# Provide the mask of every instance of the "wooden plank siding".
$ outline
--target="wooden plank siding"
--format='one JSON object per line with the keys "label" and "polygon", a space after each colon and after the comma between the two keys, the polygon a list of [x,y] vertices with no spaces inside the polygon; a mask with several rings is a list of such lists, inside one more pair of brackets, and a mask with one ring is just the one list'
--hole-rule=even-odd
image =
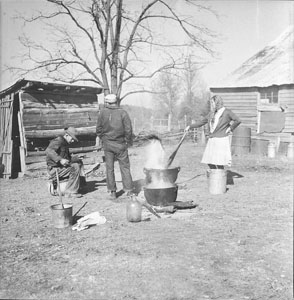
{"label": "wooden plank siding", "polygon": [[[97,97],[95,94],[80,94],[76,95],[67,93],[61,93],[48,92],[44,93],[31,91],[29,93],[25,92],[20,93],[20,98],[22,109],[22,116],[25,134],[26,136],[32,138],[35,134],[38,139],[44,132],[50,135],[50,130],[54,131],[59,130],[65,127],[73,126],[77,129],[92,128],[96,126],[98,109],[99,111]],[[79,131],[84,135],[84,130]]]}
{"label": "wooden plank siding", "polygon": [[25,109],[30,108],[66,108],[64,109],[71,108],[95,107],[98,103],[96,94],[75,94],[65,93],[47,92],[42,92],[30,91],[30,93],[26,92],[21,93],[22,95],[22,99],[23,105]]}
{"label": "wooden plank siding", "polygon": [[292,141],[291,137],[294,132],[294,85],[291,84],[279,86],[279,105],[285,109],[285,126],[281,133],[267,133],[257,134],[258,112],[259,96],[260,98],[258,87],[244,88],[210,88],[211,93],[220,95],[223,98],[225,106],[229,108],[239,116],[242,122],[242,125],[250,127],[255,138],[263,138],[271,140],[274,138],[279,138],[281,142],[288,142]]}
{"label": "wooden plank siding", "polygon": [[[30,169],[37,169],[34,165],[34,160],[36,160],[36,164],[41,164],[46,167],[45,156],[42,156],[42,160],[37,161],[39,156],[34,156],[47,147],[51,139],[64,132],[64,127],[74,126],[78,132],[79,142],[73,146],[77,153],[92,153],[96,150],[96,122],[99,109],[98,102],[98,94],[102,93],[104,89],[95,87],[67,85],[34,81],[29,81],[22,79],[10,87],[0,92],[0,162],[5,165],[4,173],[2,172],[0,176],[6,178],[14,178],[22,175]],[[35,154],[31,157],[27,155],[29,152]],[[88,160],[91,163],[93,159]]]}
{"label": "wooden plank siding", "polygon": [[257,109],[258,93],[255,91],[244,91],[240,92],[235,90],[234,92],[231,91],[223,92],[222,89],[213,89],[213,94],[217,94],[221,96],[224,102],[225,106],[233,111],[242,121],[242,125],[251,128],[252,132],[255,133],[257,129]]}
{"label": "wooden plank siding", "polygon": [[283,132],[288,133],[294,133],[294,88],[292,89],[284,89],[279,91],[279,104],[283,107],[285,107],[286,118],[285,119],[285,127],[283,131]]}

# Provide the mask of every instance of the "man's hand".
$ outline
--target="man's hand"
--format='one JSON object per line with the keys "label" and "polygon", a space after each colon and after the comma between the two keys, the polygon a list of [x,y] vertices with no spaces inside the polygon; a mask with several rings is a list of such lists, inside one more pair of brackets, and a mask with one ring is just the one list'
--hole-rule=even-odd
{"label": "man's hand", "polygon": [[60,162],[61,165],[64,166],[68,166],[70,162],[68,161],[70,160],[65,159],[61,159]]}

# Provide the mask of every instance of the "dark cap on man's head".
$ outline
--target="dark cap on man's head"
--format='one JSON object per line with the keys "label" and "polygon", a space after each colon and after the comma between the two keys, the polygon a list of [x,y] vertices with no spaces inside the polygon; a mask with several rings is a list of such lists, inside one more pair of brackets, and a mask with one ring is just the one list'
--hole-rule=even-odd
{"label": "dark cap on man's head", "polygon": [[115,94],[109,94],[105,96],[105,102],[112,104],[116,102],[117,102],[117,98]]}
{"label": "dark cap on man's head", "polygon": [[67,127],[69,128],[65,128],[65,133],[69,134],[77,143],[78,141],[78,140],[76,136],[77,136],[77,130],[73,127]]}

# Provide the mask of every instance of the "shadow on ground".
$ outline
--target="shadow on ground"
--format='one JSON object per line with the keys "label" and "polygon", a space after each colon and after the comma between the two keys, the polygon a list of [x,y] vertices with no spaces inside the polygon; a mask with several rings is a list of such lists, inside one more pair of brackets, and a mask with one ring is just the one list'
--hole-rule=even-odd
{"label": "shadow on ground", "polygon": [[227,173],[227,185],[234,185],[234,178],[243,178],[244,176],[236,172],[228,170]]}
{"label": "shadow on ground", "polygon": [[96,191],[98,186],[105,186],[106,184],[106,179],[101,179],[103,180],[92,180],[87,181],[86,192],[86,194],[89,193]]}

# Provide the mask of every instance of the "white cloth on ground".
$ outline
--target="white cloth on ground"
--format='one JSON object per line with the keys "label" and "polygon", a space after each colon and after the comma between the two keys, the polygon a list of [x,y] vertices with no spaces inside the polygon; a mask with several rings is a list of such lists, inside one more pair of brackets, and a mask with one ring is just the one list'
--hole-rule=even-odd
{"label": "white cloth on ground", "polygon": [[79,231],[86,229],[90,226],[93,225],[100,225],[106,223],[106,219],[103,215],[102,217],[99,212],[93,212],[79,219],[76,224],[72,227],[72,230],[76,230]]}

